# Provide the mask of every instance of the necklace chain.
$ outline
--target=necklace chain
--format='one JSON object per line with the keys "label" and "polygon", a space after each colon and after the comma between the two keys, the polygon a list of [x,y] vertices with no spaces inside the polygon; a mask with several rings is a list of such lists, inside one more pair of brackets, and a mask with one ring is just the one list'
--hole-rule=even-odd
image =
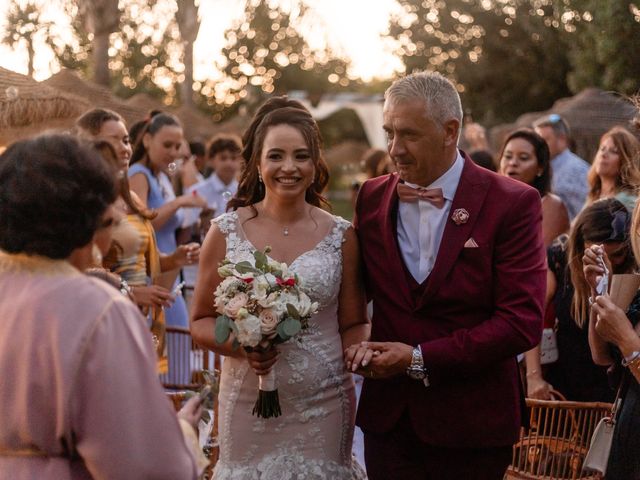
{"label": "necklace chain", "polygon": [[266,218],[271,222],[281,226],[282,230],[282,235],[286,237],[290,236],[290,229],[288,225],[282,225],[274,219],[269,216],[270,215],[265,215],[264,210],[262,213],[264,216]]}

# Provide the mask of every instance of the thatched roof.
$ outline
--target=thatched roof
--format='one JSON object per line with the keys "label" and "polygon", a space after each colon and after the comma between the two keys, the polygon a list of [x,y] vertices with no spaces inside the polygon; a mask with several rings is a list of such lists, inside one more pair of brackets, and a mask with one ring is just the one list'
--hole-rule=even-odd
{"label": "thatched roof", "polygon": [[70,94],[45,86],[29,77],[0,67],[0,145],[6,145],[20,139],[26,138],[48,130],[65,130],[71,127],[76,117],[88,107],[89,103],[85,100]]}
{"label": "thatched roof", "polygon": [[90,103],[90,108],[95,108],[99,107],[113,110],[120,114],[129,125],[144,118],[147,113],[146,109],[127,104],[124,100],[114,96],[108,88],[83,79],[74,72],[68,69],[64,69],[42,82],[45,85],[65,92],[72,93],[85,99]]}
{"label": "thatched roof", "polygon": [[600,137],[613,126],[620,125],[628,127],[636,112],[635,107],[619,95],[594,88],[588,88],[573,97],[561,99],[555,102],[551,109],[543,112],[528,113],[519,117],[514,124],[500,125],[491,129],[491,140],[496,149],[499,149],[505,136],[515,128],[529,127],[539,118],[554,113],[561,115],[569,123],[571,130],[571,138],[575,145],[575,153],[590,162],[593,158],[598,147]]}
{"label": "thatched roof", "polygon": [[143,109],[148,112],[154,110],[166,110],[167,108],[161,101],[145,93],[138,93],[125,100],[126,103],[136,108]]}
{"label": "thatched roof", "polygon": [[183,125],[186,138],[190,140],[197,139],[205,141],[211,137],[217,130],[210,118],[196,110],[183,107],[175,109],[166,106],[161,102],[146,94],[138,94],[127,100],[121,99],[113,95],[109,89],[80,78],[76,73],[68,70],[63,70],[43,82],[48,85],[67,92],[71,91],[78,95],[90,100],[92,107],[99,107],[111,109],[123,116],[128,126],[146,117],[151,110],[162,110],[177,116]]}

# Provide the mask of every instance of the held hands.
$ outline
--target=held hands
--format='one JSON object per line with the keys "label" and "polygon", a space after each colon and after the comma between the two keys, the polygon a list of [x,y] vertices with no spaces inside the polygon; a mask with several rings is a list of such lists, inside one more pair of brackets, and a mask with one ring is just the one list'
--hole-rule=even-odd
{"label": "held hands", "polygon": [[388,378],[400,374],[404,375],[411,362],[413,347],[409,345],[398,342],[360,342],[362,343],[352,345],[345,350],[344,355],[346,364],[348,369],[365,377],[372,378]]}

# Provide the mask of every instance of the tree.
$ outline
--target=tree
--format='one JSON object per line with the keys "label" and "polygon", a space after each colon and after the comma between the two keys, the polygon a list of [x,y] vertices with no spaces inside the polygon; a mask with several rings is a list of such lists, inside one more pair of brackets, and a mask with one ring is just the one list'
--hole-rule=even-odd
{"label": "tree", "polygon": [[[229,43],[223,48],[223,55],[227,60],[225,65],[221,66],[231,85],[221,102],[229,106],[248,96],[252,91],[281,94],[293,89],[305,90],[316,96],[328,91],[336,91],[349,85],[351,81],[347,76],[348,63],[344,60],[336,57],[329,47],[314,51],[297,29],[300,23],[309,12],[303,4],[298,4],[295,11],[290,12],[264,1],[248,0],[245,8],[244,17],[225,33]],[[257,87],[253,91],[250,86]]]}
{"label": "tree", "polygon": [[405,11],[405,15],[392,19],[389,34],[399,42],[399,52],[408,72],[425,69],[438,71],[453,79],[462,95],[465,106],[470,108],[477,120],[490,124],[512,120],[523,112],[547,108],[556,98],[570,94],[566,79],[569,71],[567,33],[562,20],[568,8],[563,4],[546,0],[503,0],[496,2],[481,0],[426,0],[418,3],[414,0],[399,0]]}
{"label": "tree", "polygon": [[[175,22],[169,22],[165,25],[158,20],[167,16],[166,12],[154,11],[158,4],[157,0],[127,0],[120,11],[117,31],[109,36],[112,54],[108,56],[108,69],[110,73],[109,85],[115,94],[124,98],[143,92],[164,101],[171,103],[175,98],[175,84],[177,80],[176,66],[179,49],[179,32]],[[73,38],[71,42],[66,39],[51,37],[49,43],[61,67],[81,72],[86,78],[91,78],[94,70],[92,52],[94,48],[90,33],[86,27],[85,17],[81,13],[77,2],[62,2],[63,10],[71,21]]]}
{"label": "tree", "polygon": [[34,70],[35,46],[35,38],[39,33],[47,34],[48,30],[50,26],[50,22],[43,22],[41,15],[41,7],[31,0],[25,4],[19,0],[12,0],[8,8],[4,27],[5,31],[4,35],[1,40],[4,44],[14,48],[24,43],[26,48],[28,57],[28,75],[33,78]]}
{"label": "tree", "polygon": [[193,45],[197,38],[200,26],[200,20],[198,16],[198,7],[195,0],[177,0],[178,9],[176,13],[176,18],[183,46],[183,53],[182,62],[184,66],[184,78],[181,83],[181,100],[183,105],[194,106],[193,77]]}
{"label": "tree", "polygon": [[76,0],[78,4],[78,15],[83,19],[85,30],[93,36],[92,43],[92,60],[93,80],[97,83],[106,86],[110,85],[109,59],[110,35],[118,31],[120,24],[120,11],[117,0]]}
{"label": "tree", "polygon": [[570,55],[572,71],[568,79],[573,92],[577,92],[588,86],[597,86],[606,90],[612,90],[627,94],[637,93],[640,76],[640,63],[632,52],[640,42],[640,12],[631,2],[623,1],[582,0],[574,4],[581,7],[578,13],[581,21],[576,23],[576,33]]}

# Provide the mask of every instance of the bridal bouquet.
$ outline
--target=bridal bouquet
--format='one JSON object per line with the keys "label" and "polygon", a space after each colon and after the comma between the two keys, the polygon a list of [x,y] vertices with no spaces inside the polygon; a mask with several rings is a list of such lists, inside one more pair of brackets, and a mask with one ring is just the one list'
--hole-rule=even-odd
{"label": "bridal bouquet", "polygon": [[[308,326],[308,320],[318,309],[318,303],[313,301],[300,289],[301,278],[291,272],[286,264],[273,261],[267,255],[271,249],[267,247],[264,251],[254,251],[254,264],[248,261],[233,263],[226,258],[221,264],[218,270],[219,275],[224,278],[215,291],[215,302],[216,310],[220,315],[216,319],[215,338],[217,343],[222,344],[226,342],[233,331],[234,336],[233,343],[234,348],[241,346],[249,352],[256,350],[267,351],[276,344],[286,342]],[[267,374],[259,377],[259,391],[253,414],[263,418],[277,417],[281,414],[274,368]]]}

